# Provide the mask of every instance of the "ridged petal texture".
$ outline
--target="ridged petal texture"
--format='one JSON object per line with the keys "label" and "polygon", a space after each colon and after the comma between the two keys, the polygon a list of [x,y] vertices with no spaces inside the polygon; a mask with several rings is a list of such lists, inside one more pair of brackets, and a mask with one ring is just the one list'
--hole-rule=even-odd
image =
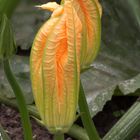
{"label": "ridged petal texture", "polygon": [[83,69],[87,67],[92,63],[96,56],[99,49],[100,44],[101,32],[100,34],[101,30],[100,17],[101,17],[102,11],[101,5],[99,4],[98,0],[73,0],[73,4],[76,11],[78,15],[82,22],[83,27],[82,36],[81,56],[81,69]]}
{"label": "ridged petal texture", "polygon": [[79,87],[80,65],[80,49],[81,39],[82,25],[72,4],[70,0],[65,0],[64,6],[60,6],[55,9],[51,17],[41,28],[37,34],[34,41],[32,48],[30,60],[31,76],[32,86],[35,99],[35,102],[43,122],[44,122],[48,129],[52,133],[67,132],[73,123],[75,119],[76,110],[77,108]]}

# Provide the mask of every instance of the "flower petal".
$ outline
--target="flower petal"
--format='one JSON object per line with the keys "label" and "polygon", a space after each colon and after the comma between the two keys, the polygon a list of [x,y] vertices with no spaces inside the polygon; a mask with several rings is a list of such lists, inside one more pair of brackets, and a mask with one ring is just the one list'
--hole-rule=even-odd
{"label": "flower petal", "polygon": [[72,7],[71,3],[67,2],[69,3],[65,3],[64,8],[64,14],[61,19],[57,25],[54,29],[52,33],[48,38],[45,50],[43,60],[43,78],[45,90],[44,93],[45,97],[44,101],[46,109],[45,114],[45,122],[51,132],[54,133],[59,132],[57,131],[66,132],[70,128],[75,118],[75,115],[78,101],[79,81],[80,68],[79,66],[80,62],[79,61],[80,53],[76,51],[81,47],[77,45],[81,44],[80,43],[81,28],[81,24],[76,15],[76,11],[74,14],[74,10]]}
{"label": "flower petal", "polygon": [[100,17],[98,8],[95,1],[89,0],[74,0],[73,3],[74,7],[76,10],[82,22],[83,32],[82,42],[81,53],[81,66],[82,68],[87,67],[90,65],[95,58],[97,54],[100,44],[100,36],[101,32]]}
{"label": "flower petal", "polygon": [[59,7],[60,5],[55,2],[48,2],[48,3],[41,5],[39,5],[35,6],[44,10],[48,10],[53,12],[53,11]]}
{"label": "flower petal", "polygon": [[42,73],[42,63],[44,48],[45,48],[47,39],[52,30],[58,21],[60,19],[56,18],[54,18],[52,19],[47,21],[41,28],[35,38],[32,49],[31,53],[30,62],[31,78],[33,91],[35,99],[35,100],[37,107],[40,112],[42,118],[44,118],[44,114],[43,116],[44,111],[43,102],[42,102],[44,98],[43,92],[43,88]]}

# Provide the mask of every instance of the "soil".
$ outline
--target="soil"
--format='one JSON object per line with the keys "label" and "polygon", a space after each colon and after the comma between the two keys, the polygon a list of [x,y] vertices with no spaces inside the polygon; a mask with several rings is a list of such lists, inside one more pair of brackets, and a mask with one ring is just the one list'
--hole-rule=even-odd
{"label": "soil", "polygon": [[[113,99],[105,104],[103,111],[99,112],[93,119],[101,137],[103,137],[109,130],[121,117],[129,108],[135,101],[138,98],[134,97],[113,97]],[[10,136],[11,140],[23,140],[23,136],[22,129],[20,121],[20,117],[18,111],[14,109],[3,104],[0,104],[0,122],[1,124],[4,128],[9,136]],[[38,125],[36,121],[31,118],[33,133],[34,140],[52,140],[52,135],[44,128]],[[137,134],[137,136],[135,136],[133,140],[140,140],[140,134]],[[65,136],[65,140],[73,140],[75,139],[68,137],[70,136]],[[81,120],[79,119],[76,123],[82,126]]]}
{"label": "soil", "polygon": [[[10,107],[6,106],[3,104],[1,104],[0,109],[0,122],[1,124],[5,129],[8,134],[12,140],[22,140],[23,138],[23,132],[20,121],[20,116],[18,112],[14,109]],[[50,140],[52,136],[49,134],[47,130],[41,127],[32,119],[31,119],[33,131],[33,134],[34,140]]]}

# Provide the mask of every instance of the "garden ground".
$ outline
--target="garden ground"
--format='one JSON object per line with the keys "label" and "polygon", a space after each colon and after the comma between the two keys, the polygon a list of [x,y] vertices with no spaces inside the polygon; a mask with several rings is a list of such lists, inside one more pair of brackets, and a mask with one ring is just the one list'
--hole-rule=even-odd
{"label": "garden ground", "polygon": [[[138,98],[134,97],[113,97],[113,99],[106,104],[103,110],[104,111],[99,112],[93,119],[97,128],[99,132],[101,137],[103,137],[108,131],[119,119],[135,101]],[[11,138],[13,140],[22,140],[23,138],[22,128],[21,126],[19,114],[17,110],[13,108],[7,106],[3,104],[0,104],[0,122],[5,129],[8,134]],[[34,140],[52,140],[52,135],[50,135],[48,131],[44,128],[38,125],[36,121],[33,119],[31,119],[33,131],[33,134]],[[137,134],[133,140],[140,140],[140,134]],[[73,140],[75,139],[68,137],[70,136],[65,136],[65,140]],[[81,119],[76,122],[80,125],[82,125],[81,123]]]}

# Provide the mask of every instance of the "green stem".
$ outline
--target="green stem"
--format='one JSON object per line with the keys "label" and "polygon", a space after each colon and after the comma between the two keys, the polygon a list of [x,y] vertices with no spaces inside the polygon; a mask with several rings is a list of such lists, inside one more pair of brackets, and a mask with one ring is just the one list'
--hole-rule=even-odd
{"label": "green stem", "polygon": [[54,140],[64,140],[64,134],[55,134],[54,136]]}
{"label": "green stem", "polygon": [[25,100],[21,89],[13,73],[12,74],[12,69],[11,71],[9,60],[4,60],[3,62],[4,66],[4,70],[7,78],[13,90],[13,93],[14,91],[16,97],[19,110],[21,116],[22,126],[23,124],[24,135],[24,139],[27,140],[32,140],[32,133],[30,121],[28,112]]}
{"label": "green stem", "polygon": [[79,107],[81,115],[81,118],[84,126],[88,135],[90,140],[100,140],[100,138],[95,126],[90,115],[89,108],[88,110],[88,105],[86,99],[83,88],[82,83],[80,84],[80,88],[79,103]]}
{"label": "green stem", "polygon": [[105,136],[103,139],[104,140],[132,140],[134,135],[136,134],[138,134],[136,133],[140,131],[140,100],[137,100],[132,106],[123,116],[111,129]]}
{"label": "green stem", "polygon": [[75,124],[73,125],[72,126],[68,133],[69,135],[77,140],[89,140],[89,138],[85,130],[86,129],[84,129],[81,127]]}

